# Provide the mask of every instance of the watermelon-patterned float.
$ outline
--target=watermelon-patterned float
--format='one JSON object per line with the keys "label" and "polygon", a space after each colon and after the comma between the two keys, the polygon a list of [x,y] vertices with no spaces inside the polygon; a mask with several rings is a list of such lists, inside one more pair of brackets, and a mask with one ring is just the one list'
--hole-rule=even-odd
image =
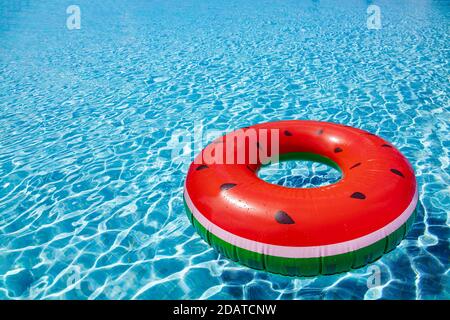
{"label": "watermelon-patterned float", "polygon": [[[228,258],[253,268],[291,276],[309,276],[338,273],[363,266],[375,260],[398,245],[412,224],[418,197],[417,187],[413,169],[404,156],[392,145],[378,136],[359,129],[332,123],[312,121],[281,121],[260,124],[236,131],[214,141],[199,154],[189,168],[185,184],[184,196],[187,214],[193,225],[203,239]],[[288,159],[307,159],[325,163],[340,170],[343,177],[336,183],[316,188],[290,188],[266,182],[257,177],[256,172],[268,159],[272,161],[278,155],[280,161]],[[260,151],[276,150],[264,157]],[[245,139],[236,139],[236,133],[243,135]],[[256,159],[251,153],[258,150]],[[239,159],[239,152],[245,155]],[[225,161],[210,161],[221,159]]]}

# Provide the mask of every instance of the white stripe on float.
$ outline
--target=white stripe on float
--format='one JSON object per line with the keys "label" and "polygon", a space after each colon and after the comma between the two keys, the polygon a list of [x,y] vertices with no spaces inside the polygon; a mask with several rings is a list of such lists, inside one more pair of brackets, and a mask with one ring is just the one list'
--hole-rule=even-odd
{"label": "white stripe on float", "polygon": [[289,258],[311,258],[329,256],[347,253],[353,251],[363,248],[375,243],[389,235],[401,227],[408,219],[414,211],[418,200],[418,191],[417,187],[414,196],[411,202],[404,212],[394,220],[382,228],[362,237],[343,242],[333,244],[317,246],[305,246],[301,247],[273,245],[252,240],[241,237],[227,231],[216,225],[206,218],[195,206],[190,198],[185,185],[184,190],[184,195],[187,205],[198,222],[210,232],[221,239],[233,245],[247,250],[266,255]]}

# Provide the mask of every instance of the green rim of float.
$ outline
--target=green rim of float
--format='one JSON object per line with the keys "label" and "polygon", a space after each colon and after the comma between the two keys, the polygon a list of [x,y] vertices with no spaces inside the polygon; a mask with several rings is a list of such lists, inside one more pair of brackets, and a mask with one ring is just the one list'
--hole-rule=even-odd
{"label": "green rim of float", "polygon": [[315,276],[319,274],[328,275],[342,272],[362,267],[378,259],[384,254],[394,249],[403,239],[410,229],[414,221],[416,214],[416,210],[412,213],[407,222],[391,234],[369,246],[346,253],[337,255],[312,258],[288,258],[266,255],[244,249],[233,245],[223,240],[207,230],[193,215],[184,198],[184,204],[187,215],[190,221],[201,238],[211,246],[226,257],[254,269],[267,271],[288,276]]}

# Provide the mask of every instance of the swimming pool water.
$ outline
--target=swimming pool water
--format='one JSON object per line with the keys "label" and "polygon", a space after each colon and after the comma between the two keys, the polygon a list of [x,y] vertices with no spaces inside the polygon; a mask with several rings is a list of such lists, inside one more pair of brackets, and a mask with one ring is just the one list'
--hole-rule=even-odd
{"label": "swimming pool water", "polygon": [[[449,299],[449,216],[450,202],[449,147],[449,57],[450,1],[415,0],[411,1],[210,1],[200,0],[172,1],[0,1],[0,299],[267,299]],[[366,267],[337,275],[306,278],[291,278],[245,268],[220,256],[196,235],[184,212],[182,194],[184,178],[195,146],[187,144],[183,152],[173,157],[177,130],[187,132],[190,139],[196,127],[227,131],[261,122],[282,119],[311,119],[337,122],[371,131],[393,143],[407,156],[416,171],[420,195],[416,224],[399,247],[371,265],[379,268],[381,284],[369,288],[367,283],[373,269]],[[75,3],[81,10],[81,30],[70,30],[66,27],[67,7]],[[381,29],[367,29],[368,5],[377,5],[381,11]]]}

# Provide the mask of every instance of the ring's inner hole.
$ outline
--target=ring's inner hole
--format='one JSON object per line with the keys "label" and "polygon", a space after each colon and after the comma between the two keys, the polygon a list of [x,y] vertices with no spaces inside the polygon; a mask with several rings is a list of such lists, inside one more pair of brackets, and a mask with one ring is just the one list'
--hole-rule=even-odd
{"label": "ring's inner hole", "polygon": [[340,169],[336,163],[329,159],[318,155],[306,153],[290,153],[280,156],[279,162],[262,166],[258,172],[258,177],[267,182],[287,187],[296,188],[312,188],[324,186],[336,183],[343,177]]}

